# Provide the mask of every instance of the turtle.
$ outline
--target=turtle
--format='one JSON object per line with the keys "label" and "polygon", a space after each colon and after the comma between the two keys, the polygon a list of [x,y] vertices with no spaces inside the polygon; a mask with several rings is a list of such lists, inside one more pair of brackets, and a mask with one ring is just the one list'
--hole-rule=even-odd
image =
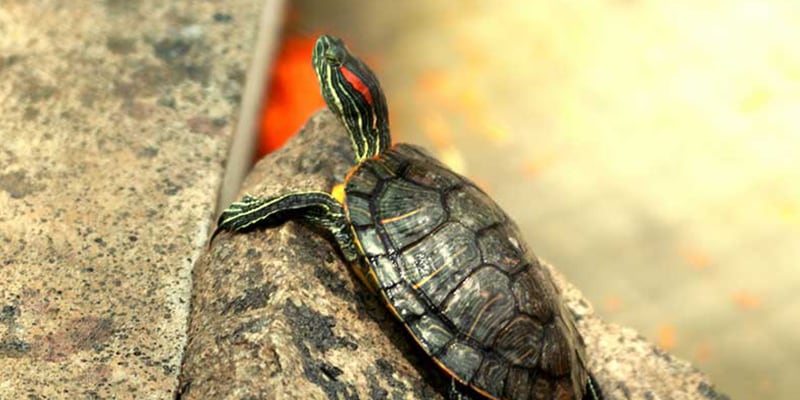
{"label": "turtle", "polygon": [[273,226],[290,219],[299,220],[328,232],[357,277],[384,303],[418,345],[451,380],[463,392],[492,400],[563,399],[600,398],[586,367],[585,346],[572,314],[564,305],[550,275],[524,241],[517,225],[479,186],[445,166],[420,146],[391,143],[387,102],[375,73],[360,59],[351,53],[342,40],[325,34],[317,39],[311,58],[324,101],[348,132],[356,160],[342,182],[335,184],[329,192],[317,191],[292,192],[263,197],[246,195],[221,212],[214,235],[222,231],[246,231],[258,226]]}

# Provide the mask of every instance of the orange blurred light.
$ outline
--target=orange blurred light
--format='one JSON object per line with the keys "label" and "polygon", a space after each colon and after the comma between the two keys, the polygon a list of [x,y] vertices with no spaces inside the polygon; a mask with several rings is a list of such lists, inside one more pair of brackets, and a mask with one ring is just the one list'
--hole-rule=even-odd
{"label": "orange blurred light", "polygon": [[532,177],[537,176],[544,170],[554,164],[556,156],[552,154],[544,154],[546,155],[541,155],[533,159],[530,159],[524,162],[522,166],[522,172],[524,175]]}
{"label": "orange blurred light", "polygon": [[658,333],[657,346],[663,350],[668,351],[674,348],[676,343],[676,331],[674,325],[670,324],[662,324],[659,328]]}
{"label": "orange blurred light", "polygon": [[711,345],[705,341],[699,344],[696,349],[694,355],[694,359],[698,362],[704,363],[708,361],[713,357],[713,353]]}
{"label": "orange blurred light", "polygon": [[622,307],[622,301],[620,297],[616,295],[608,295],[603,301],[603,308],[605,312],[610,313],[619,311]]}
{"label": "orange blurred light", "polygon": [[699,270],[703,270],[709,267],[712,262],[712,260],[710,256],[700,248],[693,246],[684,246],[679,249],[679,253],[684,260],[694,269]]}
{"label": "orange blurred light", "polygon": [[261,114],[258,158],[279,148],[292,136],[298,131],[313,112],[324,106],[315,75],[311,66],[311,55],[317,35],[297,35],[286,37],[276,60],[267,95]]}
{"label": "orange blurred light", "polygon": [[757,309],[761,306],[762,302],[761,297],[757,295],[746,290],[741,290],[736,292],[732,294],[732,299],[734,303],[739,309],[744,310],[752,310]]}

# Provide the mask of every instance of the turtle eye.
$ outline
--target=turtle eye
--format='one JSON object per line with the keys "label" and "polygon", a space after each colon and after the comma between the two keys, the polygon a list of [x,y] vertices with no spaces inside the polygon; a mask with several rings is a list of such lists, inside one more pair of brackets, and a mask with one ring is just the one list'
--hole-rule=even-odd
{"label": "turtle eye", "polygon": [[325,51],[324,56],[327,61],[333,64],[338,65],[343,63],[345,57],[345,53],[344,49],[340,46],[335,45],[330,47]]}

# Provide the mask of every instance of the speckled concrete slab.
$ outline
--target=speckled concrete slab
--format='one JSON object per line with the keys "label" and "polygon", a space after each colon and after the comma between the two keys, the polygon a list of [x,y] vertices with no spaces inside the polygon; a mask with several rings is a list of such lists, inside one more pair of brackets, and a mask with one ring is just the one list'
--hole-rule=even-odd
{"label": "speckled concrete slab", "polygon": [[231,128],[254,40],[260,1],[190,1],[110,0],[97,2],[4,1],[0,13],[0,255],[0,399],[37,399],[108,398],[165,399],[174,397],[185,340],[190,294],[192,264],[204,247]]}
{"label": "speckled concrete slab", "polygon": [[[235,235],[221,233],[195,268],[195,287],[189,338],[182,378],[182,399],[237,399],[241,398],[302,399],[436,399],[447,391],[448,383],[413,345],[400,326],[351,273],[328,241],[303,225],[290,222],[280,227]],[[550,268],[570,307],[580,318],[579,325],[587,343],[590,366],[608,399],[722,399],[705,376],[687,363],[657,350],[632,330],[605,323],[595,316],[592,308],[577,289]],[[243,191],[256,195],[308,189],[327,190],[351,166],[351,151],[342,126],[326,111],[316,115],[287,146],[260,162],[245,183]]]}

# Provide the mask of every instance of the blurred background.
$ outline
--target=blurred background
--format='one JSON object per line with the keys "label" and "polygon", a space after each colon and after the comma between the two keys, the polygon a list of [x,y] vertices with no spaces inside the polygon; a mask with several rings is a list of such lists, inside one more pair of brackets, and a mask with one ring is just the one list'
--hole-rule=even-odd
{"label": "blurred background", "polygon": [[279,147],[322,103],[309,62],[316,35],[327,32],[345,39],[351,49],[373,65],[388,96],[394,140],[425,145],[456,170],[476,180],[515,218],[537,254],[555,265],[584,292],[604,319],[634,328],[666,350],[688,360],[709,374],[720,390],[737,399],[795,399],[800,360],[800,157],[800,2],[792,0],[757,1],[729,0],[678,2],[664,0],[510,1],[363,1],[297,0],[288,2],[285,30],[275,66],[271,70],[262,124],[261,155]]}

